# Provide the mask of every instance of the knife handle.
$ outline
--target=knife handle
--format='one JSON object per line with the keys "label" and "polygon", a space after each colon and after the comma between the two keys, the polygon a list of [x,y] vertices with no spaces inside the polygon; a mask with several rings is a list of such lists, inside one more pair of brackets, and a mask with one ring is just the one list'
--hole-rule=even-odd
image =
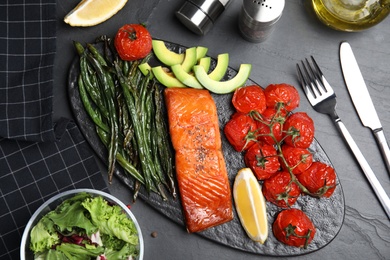
{"label": "knife handle", "polygon": [[347,129],[339,118],[335,120],[335,122],[349,146],[356,158],[366,176],[380,202],[386,213],[390,220],[390,200],[388,196],[380,183],[363,155]]}
{"label": "knife handle", "polygon": [[386,138],[382,129],[379,130],[375,131],[374,130],[374,135],[380,148],[383,158],[384,159],[389,173],[390,173],[390,151]]}

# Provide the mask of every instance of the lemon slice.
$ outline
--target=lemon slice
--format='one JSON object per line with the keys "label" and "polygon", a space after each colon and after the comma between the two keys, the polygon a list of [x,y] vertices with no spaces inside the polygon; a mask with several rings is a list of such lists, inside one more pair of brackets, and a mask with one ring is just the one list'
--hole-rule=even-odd
{"label": "lemon slice", "polygon": [[265,200],[261,190],[261,187],[250,168],[243,168],[238,173],[235,179],[233,187],[233,195],[238,215],[241,223],[248,236],[253,240],[262,244],[265,242],[268,236],[268,226]]}
{"label": "lemon slice", "polygon": [[65,16],[64,21],[72,26],[79,26],[84,27],[96,25],[103,22],[107,20],[117,13],[118,11],[122,9],[127,2],[127,0],[82,0],[76,7]]}

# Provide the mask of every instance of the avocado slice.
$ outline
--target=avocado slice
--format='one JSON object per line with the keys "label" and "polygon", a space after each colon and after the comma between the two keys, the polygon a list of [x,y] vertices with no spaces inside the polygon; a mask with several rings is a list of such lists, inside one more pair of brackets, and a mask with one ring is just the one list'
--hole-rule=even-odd
{"label": "avocado slice", "polygon": [[224,94],[232,92],[236,89],[244,85],[249,77],[251,70],[251,64],[241,64],[239,69],[237,73],[234,77],[229,80],[225,81],[218,81],[211,79],[202,66],[196,64],[193,68],[195,75],[196,79],[207,89],[214,93],[219,94]]}
{"label": "avocado slice", "polygon": [[153,74],[158,81],[163,85],[169,88],[172,87],[186,87],[186,86],[170,73],[165,70],[164,69],[162,66],[155,66],[157,67],[153,67],[152,70]]}
{"label": "avocado slice", "polygon": [[146,62],[141,64],[138,67],[144,76],[149,76],[149,79],[152,79],[153,77],[152,69],[150,65]]}
{"label": "avocado slice", "polygon": [[152,44],[153,50],[157,58],[163,63],[168,66],[171,66],[177,64],[181,64],[184,60],[185,54],[183,53],[177,53],[168,49],[165,44],[164,41],[158,40],[152,40]]}
{"label": "avocado slice", "polygon": [[205,57],[208,51],[208,48],[206,47],[201,46],[197,46],[196,49],[196,58],[198,62],[201,58]]}
{"label": "avocado slice", "polygon": [[181,64],[177,64],[170,67],[175,77],[181,82],[185,85],[194,88],[199,89],[203,89],[203,87],[195,77],[195,76],[186,72]]}
{"label": "avocado slice", "polygon": [[202,58],[199,60],[198,65],[203,66],[206,72],[207,74],[210,68],[211,62],[211,58],[209,57],[205,57],[203,58]]}
{"label": "avocado slice", "polygon": [[185,52],[185,57],[181,65],[184,71],[187,72],[191,71],[192,67],[196,64],[197,60],[197,54],[196,47],[190,47],[192,48],[187,48]]}
{"label": "avocado slice", "polygon": [[217,58],[217,63],[215,67],[211,73],[209,75],[210,78],[216,81],[220,81],[225,75],[228,68],[229,62],[229,54],[227,53],[222,53],[224,54],[219,54]]}

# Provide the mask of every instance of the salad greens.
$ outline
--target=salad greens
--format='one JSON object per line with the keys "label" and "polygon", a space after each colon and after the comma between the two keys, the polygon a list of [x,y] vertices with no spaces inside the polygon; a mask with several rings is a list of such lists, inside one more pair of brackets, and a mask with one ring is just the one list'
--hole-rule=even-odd
{"label": "salad greens", "polygon": [[132,259],[139,255],[138,245],[139,243],[137,230],[134,223],[122,210],[118,205],[111,205],[101,196],[94,197],[87,193],[83,192],[76,195],[62,202],[55,210],[51,211],[41,218],[39,222],[32,228],[30,235],[30,249],[35,253],[35,259],[73,259],[77,260],[88,259]]}

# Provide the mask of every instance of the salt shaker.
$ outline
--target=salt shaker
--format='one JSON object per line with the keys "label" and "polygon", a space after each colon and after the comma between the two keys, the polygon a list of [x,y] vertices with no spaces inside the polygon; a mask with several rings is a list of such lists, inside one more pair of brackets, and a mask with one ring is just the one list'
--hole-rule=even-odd
{"label": "salt shaker", "polygon": [[216,21],[220,15],[227,7],[231,0],[187,0],[176,13],[176,17],[189,29],[195,33],[199,35],[205,35],[209,31]]}
{"label": "salt shaker", "polygon": [[246,40],[252,42],[261,42],[267,39],[273,30],[275,24],[280,18],[285,5],[285,0],[243,0],[243,4],[239,16],[239,29],[242,36]]}

